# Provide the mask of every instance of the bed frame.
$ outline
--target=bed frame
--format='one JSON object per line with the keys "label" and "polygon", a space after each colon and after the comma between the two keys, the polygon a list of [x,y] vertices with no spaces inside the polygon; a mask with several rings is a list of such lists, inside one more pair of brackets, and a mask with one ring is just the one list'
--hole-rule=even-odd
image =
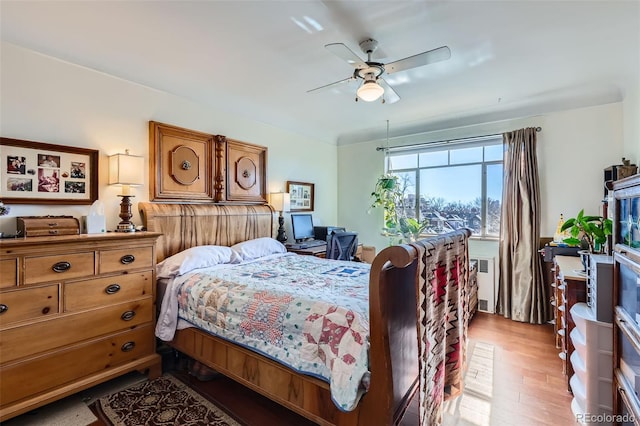
{"label": "bed frame", "polygon": [[[178,330],[170,346],[311,420],[321,425],[347,425],[351,426],[390,425],[399,423],[418,385],[418,359],[416,319],[417,250],[407,245],[387,247],[378,254],[372,264],[370,278],[370,343],[369,364],[371,375],[369,391],[363,396],[355,410],[348,412],[340,411],[331,400],[328,383],[293,371],[268,358],[194,328]],[[139,207],[147,230],[161,233],[156,252],[158,261],[185,249],[199,245],[212,244],[229,246],[249,239],[274,235],[274,212],[270,206],[159,204],[140,202]]]}

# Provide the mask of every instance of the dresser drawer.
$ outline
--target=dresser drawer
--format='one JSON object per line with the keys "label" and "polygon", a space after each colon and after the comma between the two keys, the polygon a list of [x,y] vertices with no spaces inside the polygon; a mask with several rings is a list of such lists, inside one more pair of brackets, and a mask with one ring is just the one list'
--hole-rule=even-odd
{"label": "dresser drawer", "polygon": [[114,276],[74,282],[65,284],[64,297],[64,308],[65,312],[70,312],[124,302],[130,300],[152,295],[152,279],[153,275],[152,271],[145,271],[136,273],[124,274]]}
{"label": "dresser drawer", "polygon": [[100,273],[104,273],[121,271],[144,268],[151,268],[153,261],[153,251],[151,247],[140,247],[136,248],[101,251],[99,255],[99,263]]}
{"label": "dresser drawer", "polygon": [[38,318],[49,315],[57,314],[59,311],[59,284],[41,287],[22,289],[0,293],[0,328],[12,323],[25,320]]}
{"label": "dresser drawer", "polygon": [[121,333],[42,356],[26,362],[17,362],[0,369],[0,375],[2,379],[0,386],[0,399],[3,405],[19,400],[33,394],[39,393],[107,369],[154,353],[154,333],[152,325],[148,325],[129,331]]}
{"label": "dresser drawer", "polygon": [[9,287],[17,285],[17,259],[7,259],[3,260],[0,260],[0,287]]}
{"label": "dresser drawer", "polygon": [[62,316],[24,326],[10,328],[3,331],[0,343],[0,363],[5,363],[23,357],[37,354],[84,340],[121,330],[128,329],[140,324],[153,322],[153,301],[151,297],[143,299],[106,307],[102,309]]}
{"label": "dresser drawer", "polygon": [[79,277],[90,276],[94,274],[94,251],[86,252],[34,257],[26,257],[24,271],[24,284],[31,284],[41,282],[66,280]]}

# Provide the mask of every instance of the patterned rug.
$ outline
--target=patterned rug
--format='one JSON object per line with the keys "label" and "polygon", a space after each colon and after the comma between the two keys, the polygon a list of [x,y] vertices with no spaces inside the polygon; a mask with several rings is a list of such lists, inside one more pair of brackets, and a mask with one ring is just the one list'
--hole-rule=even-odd
{"label": "patterned rug", "polygon": [[93,407],[99,414],[102,420],[110,422],[113,426],[149,426],[172,425],[189,426],[202,425],[225,426],[243,426],[222,410],[178,379],[170,375],[165,375],[156,379],[142,383],[99,399],[94,403]]}

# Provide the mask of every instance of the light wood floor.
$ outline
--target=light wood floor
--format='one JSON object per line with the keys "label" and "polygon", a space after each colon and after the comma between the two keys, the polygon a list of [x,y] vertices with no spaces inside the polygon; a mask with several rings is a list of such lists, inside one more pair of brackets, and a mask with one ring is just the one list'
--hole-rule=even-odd
{"label": "light wood floor", "polygon": [[[553,326],[525,324],[509,320],[497,315],[478,313],[471,322],[469,329],[469,338],[475,342],[482,342],[493,346],[493,368],[492,391],[489,420],[479,415],[474,416],[471,421],[454,423],[460,425],[496,426],[529,425],[572,425],[577,424],[570,408],[572,396],[567,390],[567,383],[562,371],[562,362],[555,347]],[[413,403],[403,420],[402,426],[418,426],[417,404]]]}

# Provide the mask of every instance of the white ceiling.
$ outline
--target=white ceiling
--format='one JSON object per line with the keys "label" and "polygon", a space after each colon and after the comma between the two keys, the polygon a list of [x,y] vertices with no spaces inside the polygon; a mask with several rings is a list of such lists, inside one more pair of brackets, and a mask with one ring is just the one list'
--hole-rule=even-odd
{"label": "white ceiling", "polygon": [[[555,110],[620,101],[629,90],[638,90],[640,76],[640,2],[633,1],[338,1],[0,1],[1,36],[4,41],[173,94],[332,143],[348,143],[385,137],[386,119],[391,122],[392,136],[537,114]],[[342,42],[365,59],[357,44],[368,36],[377,39],[381,49],[375,60],[386,63],[445,45],[451,49],[451,60],[389,75],[387,79],[402,99],[393,104],[354,102],[356,85],[308,94],[309,89],[349,77],[354,68],[324,48],[324,44]]]}

